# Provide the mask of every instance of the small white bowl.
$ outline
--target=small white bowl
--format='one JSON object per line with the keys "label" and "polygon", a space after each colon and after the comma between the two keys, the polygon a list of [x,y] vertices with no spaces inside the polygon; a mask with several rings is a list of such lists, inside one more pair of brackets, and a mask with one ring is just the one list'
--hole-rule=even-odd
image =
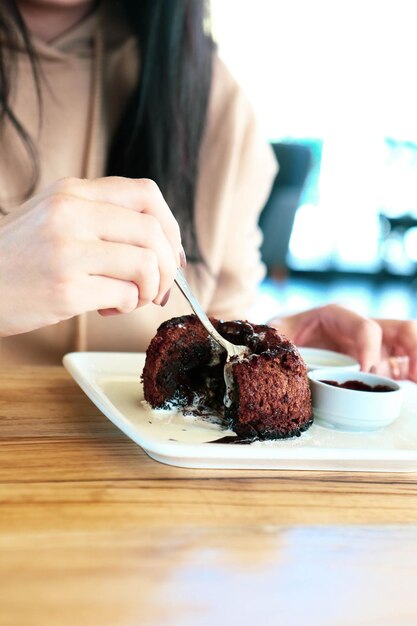
{"label": "small white bowl", "polygon": [[[400,414],[402,399],[402,390],[396,382],[388,378],[362,372],[354,372],[332,368],[330,369],[318,369],[308,373],[312,395],[313,411],[315,422],[323,426],[335,429],[349,431],[370,431],[382,428],[393,422]],[[372,387],[379,385],[385,385],[391,387],[392,391],[383,392],[361,391],[338,387],[322,382],[327,380],[342,383],[354,380],[364,383]]]}
{"label": "small white bowl", "polygon": [[311,371],[316,369],[329,368],[343,368],[344,370],[359,371],[360,367],[359,363],[351,356],[333,351],[306,347],[300,347],[298,349],[307,366],[307,371]]}

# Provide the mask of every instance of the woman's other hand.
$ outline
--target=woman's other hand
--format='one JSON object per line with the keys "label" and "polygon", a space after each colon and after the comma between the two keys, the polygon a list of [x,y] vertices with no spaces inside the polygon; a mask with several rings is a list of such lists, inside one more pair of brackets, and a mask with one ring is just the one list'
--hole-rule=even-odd
{"label": "woman's other hand", "polygon": [[417,323],[412,321],[386,320],[376,320],[364,317],[350,310],[337,305],[332,304],[285,317],[272,319],[270,323],[293,340],[296,345],[314,347],[332,350],[348,354],[357,359],[363,371],[373,371],[396,378],[409,378],[417,382]]}
{"label": "woman's other hand", "polygon": [[98,310],[104,312],[128,312],[152,302],[163,305],[167,299],[178,267],[185,264],[179,228],[157,185],[152,180],[109,177],[95,180],[64,179],[55,183],[0,221],[0,335],[5,336],[25,332],[64,320],[87,311]]}
{"label": "woman's other hand", "polygon": [[381,361],[378,368],[378,372],[396,379],[409,379],[417,382],[417,322],[410,320],[404,321],[400,320],[382,319],[375,319],[382,331],[382,348]]}

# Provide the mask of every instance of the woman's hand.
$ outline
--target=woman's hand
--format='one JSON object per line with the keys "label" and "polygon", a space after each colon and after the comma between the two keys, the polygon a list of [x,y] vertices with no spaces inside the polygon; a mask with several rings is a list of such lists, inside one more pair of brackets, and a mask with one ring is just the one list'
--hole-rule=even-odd
{"label": "woman's hand", "polygon": [[0,221],[0,335],[5,336],[25,332],[63,320],[84,312],[93,310],[129,312],[150,302],[163,305],[167,300],[178,266],[183,265],[185,259],[181,243],[179,227],[156,184],[148,179],[133,180],[115,177],[94,180],[64,179],[55,183]]}
{"label": "woman's hand", "polygon": [[409,378],[417,382],[417,323],[412,321],[386,320],[375,320],[364,317],[340,306],[331,304],[286,317],[273,319],[269,323],[288,336],[297,346],[307,346],[333,350],[351,355],[358,360],[363,371],[375,371],[396,378]]}
{"label": "woman's hand", "polygon": [[379,325],[382,331],[382,343],[381,360],[378,370],[379,373],[390,376],[396,379],[404,379],[409,378],[417,383],[417,322],[410,320],[406,321],[385,319],[377,319],[376,321]]}

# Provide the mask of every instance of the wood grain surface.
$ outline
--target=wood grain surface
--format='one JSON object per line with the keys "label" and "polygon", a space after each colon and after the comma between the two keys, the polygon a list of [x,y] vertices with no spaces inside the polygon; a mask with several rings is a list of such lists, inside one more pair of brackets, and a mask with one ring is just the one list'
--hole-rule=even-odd
{"label": "wood grain surface", "polygon": [[335,626],[372,625],[409,626],[417,624],[417,600],[413,588],[417,573],[417,474],[376,474],[256,470],[190,470],[156,463],[112,425],[87,398],[63,368],[39,367],[0,371],[0,626],[131,626],[196,626],[232,624]]}

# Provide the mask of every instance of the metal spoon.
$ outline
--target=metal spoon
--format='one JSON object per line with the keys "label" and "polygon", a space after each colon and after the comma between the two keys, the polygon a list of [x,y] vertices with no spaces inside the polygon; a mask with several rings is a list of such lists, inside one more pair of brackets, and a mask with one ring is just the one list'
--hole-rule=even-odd
{"label": "metal spoon", "polygon": [[229,361],[231,357],[235,356],[240,357],[245,357],[249,353],[247,346],[236,345],[230,342],[220,335],[211,322],[193,293],[184,275],[180,269],[178,269],[175,280],[177,285],[189,303],[192,309],[203,325],[211,336],[228,354],[227,359]]}

